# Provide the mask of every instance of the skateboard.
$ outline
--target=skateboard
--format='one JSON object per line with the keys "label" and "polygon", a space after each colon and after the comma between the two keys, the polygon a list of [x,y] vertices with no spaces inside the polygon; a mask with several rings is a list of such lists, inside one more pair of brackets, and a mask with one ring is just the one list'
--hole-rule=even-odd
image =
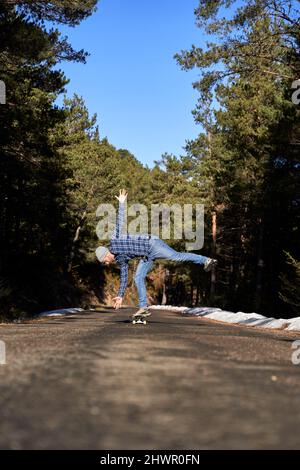
{"label": "skateboard", "polygon": [[142,324],[146,325],[147,323],[146,317],[142,314],[137,316],[136,315],[133,319],[132,317],[132,323],[135,324]]}

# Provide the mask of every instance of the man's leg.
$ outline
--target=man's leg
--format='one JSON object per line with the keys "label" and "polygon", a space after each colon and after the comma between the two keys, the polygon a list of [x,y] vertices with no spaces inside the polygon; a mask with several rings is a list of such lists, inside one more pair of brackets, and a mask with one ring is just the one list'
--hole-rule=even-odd
{"label": "man's leg", "polygon": [[134,280],[137,288],[139,300],[139,304],[140,308],[144,308],[147,307],[147,293],[145,283],[145,279],[148,273],[151,269],[153,265],[153,261],[151,260],[147,260],[141,259],[136,270]]}
{"label": "man's leg", "polygon": [[167,259],[172,261],[181,262],[192,262],[198,264],[204,265],[210,258],[200,255],[195,254],[190,252],[179,252],[175,250],[168,245],[161,239],[156,239],[152,241],[150,256],[156,259],[160,258],[161,259]]}

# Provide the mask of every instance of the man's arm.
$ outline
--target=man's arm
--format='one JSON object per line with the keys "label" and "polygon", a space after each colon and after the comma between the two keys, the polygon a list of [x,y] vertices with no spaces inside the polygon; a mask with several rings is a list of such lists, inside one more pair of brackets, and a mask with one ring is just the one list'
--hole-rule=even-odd
{"label": "man's arm", "polygon": [[117,297],[113,298],[114,303],[113,305],[115,309],[119,308],[122,304],[123,299],[127,285],[128,281],[128,263],[124,260],[120,265],[120,284],[119,288],[118,295]]}
{"label": "man's arm", "polygon": [[122,232],[123,224],[124,224],[125,210],[125,203],[119,203],[119,208],[117,218],[116,226],[113,233],[112,238],[119,238]]}
{"label": "man's arm", "polygon": [[129,263],[125,262],[121,264],[120,269],[120,284],[119,288],[118,297],[122,297],[123,298],[124,296],[128,281],[128,264]]}
{"label": "man's arm", "polygon": [[112,238],[119,238],[121,234],[124,222],[125,214],[125,204],[127,197],[127,193],[125,189],[121,190],[120,189],[119,196],[115,196],[119,201],[119,208],[116,226],[112,236]]}

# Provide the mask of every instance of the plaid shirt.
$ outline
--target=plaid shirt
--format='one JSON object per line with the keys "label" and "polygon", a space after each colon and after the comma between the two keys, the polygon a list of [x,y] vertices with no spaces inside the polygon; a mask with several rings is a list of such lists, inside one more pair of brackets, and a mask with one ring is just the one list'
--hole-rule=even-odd
{"label": "plaid shirt", "polygon": [[125,204],[119,204],[119,212],[116,227],[111,240],[109,249],[115,256],[116,261],[120,268],[120,285],[118,295],[119,297],[123,297],[127,286],[128,278],[128,263],[130,259],[138,257],[148,257],[150,249],[149,241],[150,237],[149,235],[121,235],[125,213]]}

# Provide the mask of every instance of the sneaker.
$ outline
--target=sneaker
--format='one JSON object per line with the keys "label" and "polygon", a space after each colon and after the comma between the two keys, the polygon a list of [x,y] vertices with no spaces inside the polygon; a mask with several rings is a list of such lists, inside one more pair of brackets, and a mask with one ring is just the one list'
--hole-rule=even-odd
{"label": "sneaker", "polygon": [[152,314],[149,310],[149,307],[141,307],[137,312],[132,315],[132,319],[133,318],[143,315],[141,316],[147,317],[151,315]]}
{"label": "sneaker", "polygon": [[217,265],[218,261],[215,259],[210,258],[205,262],[204,266],[204,270],[207,272],[212,270],[211,269]]}

